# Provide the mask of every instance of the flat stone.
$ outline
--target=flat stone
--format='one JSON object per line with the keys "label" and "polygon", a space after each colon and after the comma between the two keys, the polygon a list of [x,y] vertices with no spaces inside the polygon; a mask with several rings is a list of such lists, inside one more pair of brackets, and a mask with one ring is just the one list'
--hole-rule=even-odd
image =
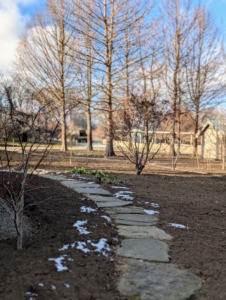
{"label": "flat stone", "polygon": [[149,238],[150,239],[126,239],[122,241],[121,246],[121,247],[117,249],[117,253],[119,256],[131,258],[140,259],[153,262],[165,262],[165,263],[169,262],[169,257],[168,253],[169,249],[167,244],[161,241]]}
{"label": "flat stone", "polygon": [[74,187],[74,190],[79,193],[89,195],[100,195],[111,196],[113,195],[109,192],[105,190],[98,188],[93,188],[85,187],[87,188],[79,187]]}
{"label": "flat stone", "polygon": [[114,219],[117,224],[125,225],[129,225],[134,226],[134,225],[139,226],[151,226],[156,224],[158,220],[158,219],[156,216],[152,215],[131,214],[119,214],[114,216]]}
{"label": "flat stone", "polygon": [[146,215],[143,208],[139,207],[136,207],[132,206],[130,207],[114,208],[106,210],[106,211],[109,215],[122,214],[144,214]]}
{"label": "flat stone", "polygon": [[73,188],[98,188],[101,187],[97,184],[87,184],[87,182],[81,181],[70,180],[66,180],[62,182],[62,184],[68,187]]}
{"label": "flat stone", "polygon": [[58,181],[62,180],[64,180],[67,178],[63,175],[59,175],[51,174],[39,174],[40,177],[42,177],[54,180],[60,180]]}
{"label": "flat stone", "polygon": [[117,226],[119,235],[125,238],[136,239],[149,238],[149,237],[154,239],[161,240],[171,240],[172,238],[171,236],[164,231],[154,226],[129,226],[119,225]]}
{"label": "flat stone", "polygon": [[185,300],[191,297],[194,293],[196,291],[200,289],[202,285],[202,280],[188,270],[178,269],[176,265],[172,264],[154,263],[146,262],[134,259],[123,259],[122,261],[123,265],[118,267],[119,271],[123,273],[118,284],[118,289],[121,294],[122,295],[130,299],[143,300]]}
{"label": "flat stone", "polygon": [[98,202],[96,203],[98,207],[103,208],[115,207],[119,207],[131,205],[132,204],[127,201],[119,201],[115,200],[117,201],[105,202]]}
{"label": "flat stone", "polygon": [[117,201],[121,201],[121,200],[115,197],[106,196],[96,195],[89,195],[88,197],[92,200],[96,202],[108,202]]}

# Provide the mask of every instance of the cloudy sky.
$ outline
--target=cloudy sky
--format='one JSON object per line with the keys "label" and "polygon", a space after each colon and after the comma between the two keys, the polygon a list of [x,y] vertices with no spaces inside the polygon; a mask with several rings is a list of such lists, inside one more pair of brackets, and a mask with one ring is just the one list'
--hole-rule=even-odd
{"label": "cloudy sky", "polygon": [[[0,0],[0,73],[5,73],[9,67],[13,59],[19,38],[24,31],[25,31],[26,25],[34,11],[41,7],[44,7],[45,3],[45,0]],[[209,9],[212,13],[218,25],[226,28],[225,13],[226,15],[226,0],[208,0],[203,2],[208,5]]]}

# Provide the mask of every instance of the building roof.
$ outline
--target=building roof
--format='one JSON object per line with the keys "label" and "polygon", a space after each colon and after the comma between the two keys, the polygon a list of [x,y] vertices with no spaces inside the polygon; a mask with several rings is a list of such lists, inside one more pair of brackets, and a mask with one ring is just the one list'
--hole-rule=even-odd
{"label": "building roof", "polygon": [[196,138],[203,135],[206,130],[211,126],[212,127],[217,131],[219,135],[225,135],[226,133],[226,119],[207,119],[207,120],[204,124],[199,130],[196,134]]}

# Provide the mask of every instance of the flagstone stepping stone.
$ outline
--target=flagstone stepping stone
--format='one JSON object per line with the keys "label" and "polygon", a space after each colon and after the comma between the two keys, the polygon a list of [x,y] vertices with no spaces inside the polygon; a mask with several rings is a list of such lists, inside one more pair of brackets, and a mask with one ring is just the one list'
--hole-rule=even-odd
{"label": "flagstone stepping stone", "polygon": [[66,180],[62,182],[62,184],[68,187],[73,188],[98,188],[101,187],[97,184],[88,185],[87,182],[81,181],[70,180]]}
{"label": "flagstone stepping stone", "polygon": [[118,267],[119,271],[123,273],[118,284],[118,289],[121,294],[122,295],[130,299],[145,300],[185,300],[191,297],[195,292],[201,288],[202,282],[200,278],[193,274],[188,270],[178,269],[176,265],[163,263],[152,263],[134,259],[122,259],[123,265]]}
{"label": "flagstone stepping stone", "polygon": [[126,239],[122,241],[121,246],[121,247],[117,249],[117,253],[119,256],[137,259],[140,259],[148,261],[157,262],[163,262],[167,263],[170,259],[168,254],[169,248],[167,244],[161,241],[149,238],[150,239]]}
{"label": "flagstone stepping stone", "polygon": [[125,225],[129,225],[134,226],[134,225],[139,226],[151,226],[156,224],[158,220],[158,219],[156,216],[152,215],[132,214],[119,214],[114,216],[114,219],[117,224]]}
{"label": "flagstone stepping stone", "polygon": [[40,177],[42,177],[54,180],[64,180],[67,178],[63,175],[59,175],[49,174],[39,174]]}
{"label": "flagstone stepping stone", "polygon": [[94,195],[88,195],[88,199],[89,198],[96,202],[106,202],[123,201],[118,199],[118,198],[108,196]]}
{"label": "flagstone stepping stone", "polygon": [[96,203],[99,208],[104,208],[115,207],[119,207],[131,205],[132,204],[127,201],[120,201],[114,200],[116,201],[102,202],[98,202]]}
{"label": "flagstone stepping stone", "polygon": [[83,194],[90,195],[100,195],[111,196],[113,195],[109,192],[99,188],[92,188],[86,187],[88,188],[79,187],[75,187],[73,188],[77,191],[76,192]]}
{"label": "flagstone stepping stone", "polygon": [[171,236],[164,231],[154,226],[129,226],[119,225],[117,226],[119,235],[125,238],[136,239],[148,238],[149,237],[158,240],[171,240],[172,238]]}
{"label": "flagstone stepping stone", "polygon": [[145,215],[144,209],[140,207],[136,207],[132,206],[133,207],[125,207],[108,209],[106,211],[109,215],[122,214],[143,214]]}

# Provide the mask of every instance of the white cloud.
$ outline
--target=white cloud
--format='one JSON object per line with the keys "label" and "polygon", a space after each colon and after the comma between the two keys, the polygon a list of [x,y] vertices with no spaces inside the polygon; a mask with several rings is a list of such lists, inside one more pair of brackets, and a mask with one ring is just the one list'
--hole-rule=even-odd
{"label": "white cloud", "polygon": [[21,11],[19,6],[25,6],[33,3],[38,0],[0,0],[0,73],[5,73],[10,67],[11,62],[13,61],[16,50],[20,36],[25,30],[26,24],[29,18],[29,15],[23,15]]}

